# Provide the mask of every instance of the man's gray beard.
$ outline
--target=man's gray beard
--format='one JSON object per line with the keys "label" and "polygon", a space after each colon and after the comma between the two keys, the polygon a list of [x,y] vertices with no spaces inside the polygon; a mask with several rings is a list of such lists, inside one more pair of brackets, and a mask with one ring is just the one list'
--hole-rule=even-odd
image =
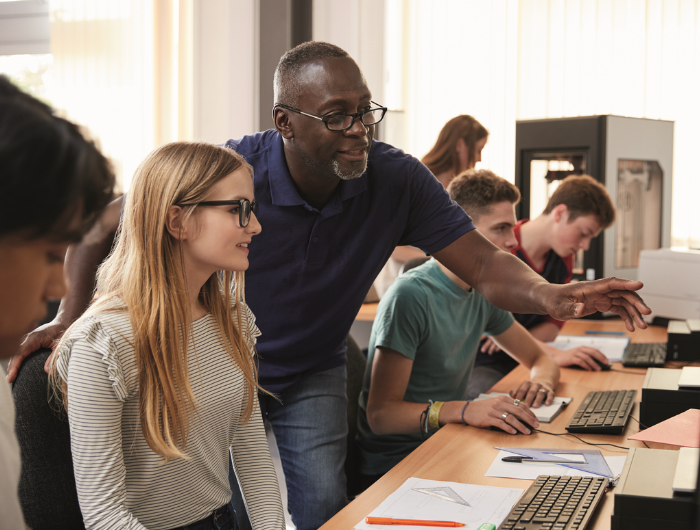
{"label": "man's gray beard", "polygon": [[307,165],[315,171],[324,174],[330,169],[334,175],[343,180],[350,180],[358,178],[362,176],[366,170],[368,159],[367,155],[359,167],[358,168],[349,172],[343,172],[338,161],[334,159],[330,162],[330,167],[326,166],[324,167],[315,160],[308,156],[305,152],[301,151],[300,153],[302,158]]}
{"label": "man's gray beard", "polygon": [[343,172],[338,161],[334,159],[331,163],[333,168],[333,171],[336,176],[342,180],[350,180],[358,178],[362,176],[366,170],[367,166],[367,157],[365,157],[364,161],[361,166],[354,170],[349,172]]}

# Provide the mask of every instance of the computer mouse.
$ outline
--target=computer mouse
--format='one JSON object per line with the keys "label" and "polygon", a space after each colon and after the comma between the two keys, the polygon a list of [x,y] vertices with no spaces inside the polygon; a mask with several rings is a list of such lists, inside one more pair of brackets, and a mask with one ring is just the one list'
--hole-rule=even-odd
{"label": "computer mouse", "polygon": [[594,358],[594,361],[600,366],[602,371],[608,371],[611,369],[612,365],[610,362],[606,363],[600,362],[598,359]]}
{"label": "computer mouse", "polygon": [[[520,423],[522,423],[526,428],[530,430],[531,434],[535,432],[535,429],[531,426],[525,422],[519,419]],[[489,430],[504,432],[507,432],[500,428],[495,426],[491,426]],[[523,433],[519,431],[516,428],[516,434],[523,434]],[[506,434],[510,434],[512,433],[508,433]]]}
{"label": "computer mouse", "polygon": [[[600,366],[602,371],[608,371],[611,369],[612,365],[611,363],[606,364],[602,362],[595,358],[592,359]],[[584,368],[578,365],[572,365],[568,367],[571,368],[580,370],[584,370]]]}

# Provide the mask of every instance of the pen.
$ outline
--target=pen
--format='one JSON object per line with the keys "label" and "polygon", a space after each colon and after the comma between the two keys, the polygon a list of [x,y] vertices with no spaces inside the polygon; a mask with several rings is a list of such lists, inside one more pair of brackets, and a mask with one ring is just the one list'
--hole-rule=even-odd
{"label": "pen", "polygon": [[609,331],[589,330],[585,330],[584,334],[591,335],[625,335],[625,332],[619,331]]}
{"label": "pen", "polygon": [[418,520],[386,518],[380,517],[366,517],[365,522],[368,524],[393,525],[406,525],[423,526],[446,527],[462,527],[466,524],[457,522],[447,521]]}
{"label": "pen", "polygon": [[567,461],[557,460],[550,460],[536,459],[528,457],[514,456],[507,456],[502,458],[502,461],[506,462],[515,463],[543,463],[566,464],[584,465],[588,463],[582,462]]}

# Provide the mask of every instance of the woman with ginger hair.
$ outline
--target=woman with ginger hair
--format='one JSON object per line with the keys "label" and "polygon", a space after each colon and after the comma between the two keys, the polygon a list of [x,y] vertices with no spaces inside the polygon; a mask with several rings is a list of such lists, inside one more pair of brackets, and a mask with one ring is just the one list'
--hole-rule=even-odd
{"label": "woman with ginger hair", "polygon": [[171,143],[156,150],[139,166],[126,201],[116,247],[98,271],[97,301],[65,332],[53,360],[52,379],[67,407],[78,496],[86,527],[163,530],[185,527],[200,530],[236,528],[228,478],[229,448],[254,530],[284,528],[279,489],[269,453],[257,398],[258,387],[254,356],[255,339],[260,334],[244,298],[244,272],[248,267],[248,244],[259,231],[251,167],[234,151],[203,143]]}
{"label": "woman with ginger hair", "polygon": [[447,122],[439,133],[436,143],[426,155],[421,160],[444,186],[446,188],[454,177],[469,169],[473,169],[477,162],[481,162],[481,153],[488,140],[488,132],[483,125],[470,115],[459,115]]}

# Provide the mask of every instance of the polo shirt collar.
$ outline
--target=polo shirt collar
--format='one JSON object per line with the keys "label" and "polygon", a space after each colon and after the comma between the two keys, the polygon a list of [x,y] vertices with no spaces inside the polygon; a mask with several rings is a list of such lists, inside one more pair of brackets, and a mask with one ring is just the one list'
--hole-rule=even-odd
{"label": "polo shirt collar", "polygon": [[[272,143],[269,156],[268,167],[272,204],[280,206],[287,206],[308,205],[300,196],[289,172],[284,153],[283,139],[278,133]],[[360,194],[367,190],[367,170],[361,177],[346,181],[342,181],[330,202],[339,197],[340,202]]]}
{"label": "polo shirt collar", "polygon": [[297,191],[287,167],[282,138],[279,132],[273,140],[269,156],[268,167],[268,172],[272,204],[280,206],[287,206],[306,205],[305,201],[301,198]]}

